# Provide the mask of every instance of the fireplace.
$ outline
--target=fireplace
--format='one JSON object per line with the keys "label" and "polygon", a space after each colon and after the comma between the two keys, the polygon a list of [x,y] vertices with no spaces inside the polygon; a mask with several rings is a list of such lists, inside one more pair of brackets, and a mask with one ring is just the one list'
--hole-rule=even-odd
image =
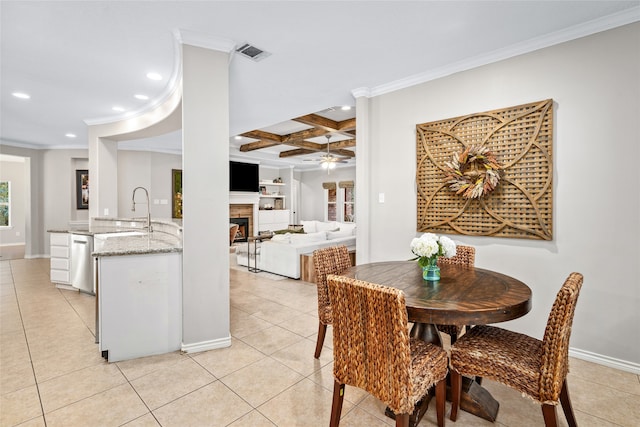
{"label": "fireplace", "polygon": [[234,242],[246,242],[249,235],[249,218],[245,217],[239,218],[230,218],[230,223],[237,224],[239,225],[238,233],[236,235]]}
{"label": "fireplace", "polygon": [[229,205],[229,214],[230,222],[239,224],[242,237],[238,237],[235,241],[246,241],[248,237],[254,236],[258,228],[256,222],[258,218],[258,208],[260,197],[257,193],[230,192]]}

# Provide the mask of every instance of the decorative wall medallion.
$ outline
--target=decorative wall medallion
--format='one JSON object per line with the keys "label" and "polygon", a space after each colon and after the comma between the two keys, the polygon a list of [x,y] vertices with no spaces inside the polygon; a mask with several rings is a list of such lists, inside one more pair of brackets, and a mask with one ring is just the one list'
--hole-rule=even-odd
{"label": "decorative wall medallion", "polygon": [[417,231],[450,234],[509,237],[552,240],[552,201],[553,99],[538,102],[417,125],[416,167],[417,197]]}

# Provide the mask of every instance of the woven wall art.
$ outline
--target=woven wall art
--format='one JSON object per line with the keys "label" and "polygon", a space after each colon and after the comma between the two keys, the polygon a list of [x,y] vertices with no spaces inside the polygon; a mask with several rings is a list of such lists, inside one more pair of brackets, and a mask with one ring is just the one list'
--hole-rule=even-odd
{"label": "woven wall art", "polygon": [[[553,99],[543,101],[417,125],[416,167],[417,197],[417,231],[423,232],[552,240],[552,190],[553,114]],[[486,176],[487,162],[466,156],[469,151],[493,156],[500,167],[495,172],[500,174],[494,189],[488,184],[482,192],[483,181],[477,181]],[[465,179],[478,187],[478,191],[466,191],[460,188]],[[454,154],[464,167],[454,170],[452,182],[452,161]]]}

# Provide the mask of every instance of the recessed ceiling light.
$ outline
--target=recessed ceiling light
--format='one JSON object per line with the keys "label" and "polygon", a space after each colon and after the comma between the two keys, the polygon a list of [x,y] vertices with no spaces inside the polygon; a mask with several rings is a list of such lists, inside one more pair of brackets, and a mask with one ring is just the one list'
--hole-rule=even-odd
{"label": "recessed ceiling light", "polygon": [[241,140],[242,138],[242,136],[235,136],[234,139],[237,140]]}
{"label": "recessed ceiling light", "polygon": [[351,106],[345,105],[346,106],[342,106],[341,108],[343,111],[347,111],[351,110]]}
{"label": "recessed ceiling light", "polygon": [[76,134],[70,133],[66,133],[65,136],[69,138],[76,138],[77,136]]}
{"label": "recessed ceiling light", "polygon": [[134,95],[135,98],[141,100],[147,100],[150,98],[146,95],[141,94],[138,94]]}
{"label": "recessed ceiling light", "polygon": [[13,92],[12,95],[17,98],[24,99],[30,99],[30,95],[25,93],[19,92]]}
{"label": "recessed ceiling light", "polygon": [[162,80],[162,76],[160,74],[153,72],[149,72],[151,73],[147,73],[146,77],[152,80],[156,80],[157,81]]}
{"label": "recessed ceiling light", "polygon": [[123,112],[126,110],[122,107],[118,106],[114,106],[113,108],[112,106],[112,110],[118,112]]}

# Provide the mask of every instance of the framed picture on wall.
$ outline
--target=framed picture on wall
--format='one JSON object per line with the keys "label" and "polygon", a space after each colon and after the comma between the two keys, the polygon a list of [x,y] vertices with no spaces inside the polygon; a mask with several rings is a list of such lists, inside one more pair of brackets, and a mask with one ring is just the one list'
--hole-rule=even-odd
{"label": "framed picture on wall", "polygon": [[172,218],[182,219],[182,170],[176,169],[172,169]]}
{"label": "framed picture on wall", "polygon": [[89,205],[89,175],[88,170],[76,170],[76,199],[77,209],[88,209]]}

